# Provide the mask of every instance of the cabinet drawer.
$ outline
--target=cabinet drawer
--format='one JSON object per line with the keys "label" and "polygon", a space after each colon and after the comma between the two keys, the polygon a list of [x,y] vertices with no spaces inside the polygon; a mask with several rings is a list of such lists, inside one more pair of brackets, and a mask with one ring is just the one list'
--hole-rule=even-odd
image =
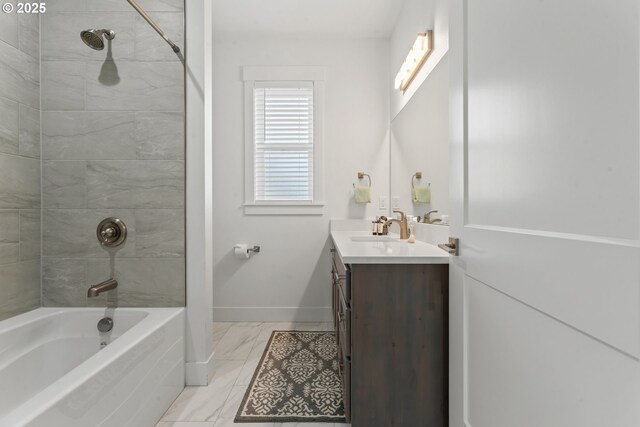
{"label": "cabinet drawer", "polygon": [[337,284],[341,298],[344,300],[346,306],[350,308],[351,306],[351,295],[350,276],[348,273],[346,276],[338,279]]}
{"label": "cabinet drawer", "polygon": [[338,331],[337,330],[338,326],[338,309],[340,301],[340,290],[337,282],[334,278],[334,272],[332,269],[332,306],[333,322],[334,330]]}
{"label": "cabinet drawer", "polygon": [[340,291],[341,289],[342,296],[349,307],[351,300],[351,273],[349,267],[344,265],[341,261],[338,255],[334,251],[333,256],[332,281],[336,281],[339,285]]}
{"label": "cabinet drawer", "polygon": [[342,261],[337,251],[334,249],[332,252],[334,265],[337,271],[340,276],[344,276],[346,273],[347,267]]}
{"label": "cabinet drawer", "polygon": [[342,299],[345,306],[350,309],[351,308],[351,304],[350,291],[346,289],[348,285],[346,278],[345,279],[341,279],[336,282],[336,285],[338,289],[338,293],[341,300]]}

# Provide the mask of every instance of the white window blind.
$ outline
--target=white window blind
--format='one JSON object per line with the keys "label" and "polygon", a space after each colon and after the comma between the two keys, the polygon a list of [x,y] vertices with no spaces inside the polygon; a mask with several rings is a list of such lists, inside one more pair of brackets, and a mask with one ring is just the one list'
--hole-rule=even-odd
{"label": "white window blind", "polygon": [[298,84],[278,84],[269,86],[268,84],[256,84],[254,89],[255,155],[254,172],[255,200],[269,202],[285,201],[304,202],[313,202],[313,194],[314,112],[313,83],[300,83]]}

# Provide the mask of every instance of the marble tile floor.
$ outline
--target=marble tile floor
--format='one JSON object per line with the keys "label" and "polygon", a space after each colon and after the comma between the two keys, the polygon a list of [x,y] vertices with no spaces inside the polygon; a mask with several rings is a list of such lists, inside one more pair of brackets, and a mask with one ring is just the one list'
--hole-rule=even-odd
{"label": "marble tile floor", "polygon": [[205,387],[186,387],[155,427],[230,427],[234,426],[251,427],[347,427],[350,424],[334,423],[233,423],[234,418],[246,390],[250,382],[271,334],[274,330],[332,330],[331,324],[318,322],[216,322],[213,328],[213,342],[216,367],[213,377],[209,385]]}

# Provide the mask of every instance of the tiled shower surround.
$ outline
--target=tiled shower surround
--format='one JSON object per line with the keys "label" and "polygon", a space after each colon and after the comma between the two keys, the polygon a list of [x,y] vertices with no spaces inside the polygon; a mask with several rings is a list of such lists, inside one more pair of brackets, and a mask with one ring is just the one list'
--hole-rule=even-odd
{"label": "tiled shower surround", "polygon": [[[56,0],[41,17],[42,112],[43,306],[71,306],[104,305],[108,297],[120,306],[183,306],[185,299],[184,190],[184,70],[179,58],[164,41],[124,0]],[[183,0],[146,0],[139,3],[179,46],[183,46]],[[101,220],[110,216],[120,217],[129,229],[127,243],[113,254],[102,248],[96,237],[96,227]],[[116,36],[102,51],[91,50],[80,39],[80,31],[94,28],[115,30]],[[120,282],[116,292],[87,300],[86,288],[112,277]]]}
{"label": "tiled shower surround", "polygon": [[[184,186],[184,69],[180,59],[125,0],[57,0],[47,3],[46,14],[18,19],[16,14],[0,15],[0,319],[41,305],[48,306],[106,306],[107,300],[120,306],[181,306],[185,301]],[[178,45],[184,48],[183,0],[140,0],[141,5]],[[112,215],[123,219],[129,230],[127,243],[116,252],[106,252],[96,239],[96,227],[101,220]],[[91,50],[80,40],[80,31],[94,28],[115,30],[116,38],[101,51]],[[87,300],[87,288],[112,276],[120,282],[117,290]]]}
{"label": "tiled shower surround", "polygon": [[40,89],[38,16],[32,16],[0,13],[0,320],[40,306],[41,198],[40,177]]}

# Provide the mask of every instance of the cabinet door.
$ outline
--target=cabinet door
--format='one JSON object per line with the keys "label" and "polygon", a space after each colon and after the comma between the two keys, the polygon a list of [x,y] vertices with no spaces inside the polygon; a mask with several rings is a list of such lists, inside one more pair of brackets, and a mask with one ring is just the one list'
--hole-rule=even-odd
{"label": "cabinet door", "polygon": [[351,311],[345,300],[338,284],[339,291],[338,292],[339,299],[338,304],[338,328],[340,339],[340,345],[343,356],[350,359],[351,353]]}
{"label": "cabinet door", "polygon": [[333,320],[334,330],[337,330],[338,326],[338,312],[339,292],[338,283],[335,277],[335,271],[333,268],[331,273],[332,289],[332,308]]}
{"label": "cabinet door", "polygon": [[344,403],[345,415],[347,422],[351,422],[351,360],[345,356],[339,358],[340,370],[342,380],[343,390],[343,399]]}
{"label": "cabinet door", "polygon": [[421,426],[446,427],[447,356],[446,309],[447,305],[448,265],[417,265],[352,265],[352,291],[351,314],[352,319],[351,352],[351,414],[354,427],[377,426],[416,427]]}

